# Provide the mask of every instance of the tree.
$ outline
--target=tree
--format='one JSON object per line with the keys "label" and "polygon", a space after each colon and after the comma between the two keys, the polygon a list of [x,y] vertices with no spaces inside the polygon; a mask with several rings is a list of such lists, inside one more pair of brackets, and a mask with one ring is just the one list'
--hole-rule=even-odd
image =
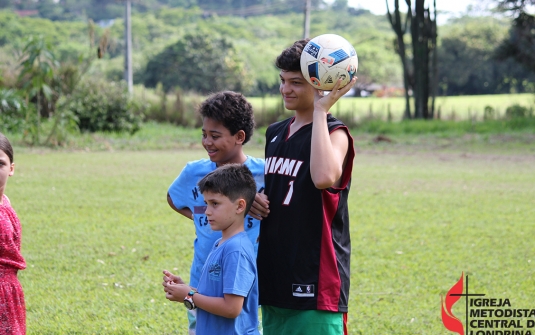
{"label": "tree", "polygon": [[12,1],[10,0],[0,0],[0,8],[6,8],[12,6]]}
{"label": "tree", "polygon": [[535,0],[498,0],[498,8],[505,12],[512,13],[515,17],[511,28],[509,32],[509,36],[503,41],[496,51],[495,57],[499,60],[513,59],[517,62],[523,65],[530,71],[535,73],[535,16],[531,15],[526,12],[527,5],[535,5]]}
{"label": "tree", "polygon": [[54,79],[54,69],[59,66],[51,50],[51,44],[41,37],[39,38],[30,37],[26,45],[23,50],[23,56],[21,60],[21,65],[22,69],[20,73],[20,78],[23,83],[23,88],[27,95],[28,99],[36,99],[36,114],[35,123],[30,121],[33,117],[28,114],[28,126],[31,122],[32,126],[29,128],[31,136],[31,144],[38,144],[40,140],[40,125],[42,102],[43,97],[47,101],[52,101],[54,92],[50,86],[50,82]]}
{"label": "tree", "polygon": [[188,34],[174,44],[169,46],[148,62],[144,76],[144,84],[149,87],[155,87],[160,82],[163,86],[164,90],[168,91],[175,87],[179,87],[184,90],[193,90],[204,94],[226,89],[228,90],[247,91],[251,89],[252,81],[245,71],[245,65],[237,55],[232,43],[226,38],[203,32]]}
{"label": "tree", "polygon": [[530,90],[531,83],[535,83],[535,73],[530,73],[512,59],[508,59],[502,62],[497,62],[493,57],[494,51],[507,34],[509,22],[505,20],[489,17],[464,17],[456,20],[451,25],[444,27],[439,48],[439,86],[442,94],[449,95],[470,94],[468,95],[522,93]]}
{"label": "tree", "polygon": [[[386,0],[387,10],[387,14],[392,27],[396,34],[395,47],[401,59],[404,75],[404,80],[406,104],[406,109],[404,115],[404,119],[418,118],[416,119],[425,118],[423,119],[433,118],[437,83],[437,61],[436,46],[437,36],[436,13],[436,4],[434,1],[434,17],[432,17],[429,7],[425,8],[425,0],[416,0],[414,8],[412,8],[411,0],[405,0],[408,7],[407,14],[403,23],[399,9],[399,0],[395,0],[394,16],[390,12],[388,0]],[[409,63],[404,38],[408,26],[410,29],[411,35],[412,59],[412,68]],[[415,106],[414,114],[411,113],[409,99],[409,90],[413,90],[414,108]],[[431,108],[429,105],[429,97],[432,97]]]}
{"label": "tree", "polygon": [[348,9],[348,1],[346,0],[335,0],[331,6],[331,8],[335,11],[347,11]]}
{"label": "tree", "polygon": [[498,8],[504,11],[508,11],[520,13],[521,12],[525,12],[526,7],[529,5],[535,5],[535,0],[497,0],[498,4]]}
{"label": "tree", "polygon": [[64,11],[62,7],[52,0],[40,0],[37,5],[37,9],[39,12],[40,17],[45,18],[52,20],[59,20],[63,18],[63,11]]}

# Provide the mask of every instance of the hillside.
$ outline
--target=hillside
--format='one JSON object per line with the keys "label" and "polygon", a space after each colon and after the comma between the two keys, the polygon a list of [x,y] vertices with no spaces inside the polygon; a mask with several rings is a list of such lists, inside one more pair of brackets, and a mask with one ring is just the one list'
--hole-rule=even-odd
{"label": "hillside", "polygon": [[[278,81],[277,71],[272,64],[277,54],[296,40],[302,38],[303,15],[298,13],[249,16],[250,17],[209,15],[197,7],[189,9],[164,7],[150,11],[133,13],[132,21],[134,82],[142,84],[147,63],[166,47],[180,40],[187,33],[201,31],[227,38],[233,45],[239,58],[243,61],[248,82],[254,83],[244,89],[245,93],[258,95],[262,92],[276,92]],[[439,94],[488,94],[529,92],[533,87],[534,77],[512,62],[499,64],[492,59],[492,52],[507,33],[510,22],[493,18],[471,18],[467,17],[439,27],[439,49],[443,40],[462,47],[455,49],[448,47],[439,50]],[[43,35],[53,43],[56,55],[62,62],[78,58],[80,53],[95,53],[100,37],[107,33],[109,45],[103,58],[93,64],[91,74],[111,80],[121,80],[123,76],[123,19],[105,21],[107,28],[94,24],[94,46],[90,49],[90,29],[85,21],[55,21],[39,18],[19,17],[14,11],[4,10],[0,13],[0,85],[9,87],[16,76],[17,55],[27,37],[33,35]],[[364,11],[338,11],[327,9],[312,11],[310,36],[326,33],[335,33],[344,37],[355,46],[359,57],[359,85],[401,86],[401,65],[393,46],[394,34],[387,19]],[[406,43],[411,42],[407,35]]]}

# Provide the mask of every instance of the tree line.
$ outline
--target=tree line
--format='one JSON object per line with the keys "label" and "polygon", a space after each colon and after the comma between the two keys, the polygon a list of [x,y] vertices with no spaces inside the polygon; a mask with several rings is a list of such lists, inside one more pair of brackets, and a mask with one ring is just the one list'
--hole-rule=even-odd
{"label": "tree line", "polygon": [[[135,13],[132,18],[135,82],[153,88],[160,82],[167,91],[177,87],[203,93],[217,89],[238,89],[249,95],[261,95],[277,93],[278,77],[273,61],[277,53],[302,35],[302,14],[264,15],[253,17],[207,15],[199,8],[165,8]],[[519,93],[533,91],[534,74],[525,70],[525,66],[503,52],[502,60],[497,58],[496,52],[510,35],[512,19],[490,17],[461,17],[440,27],[435,47],[437,57],[435,90],[438,95]],[[403,87],[403,70],[398,55],[400,44],[387,19],[364,11],[348,11],[337,1],[338,10],[331,8],[312,12],[311,36],[329,32],[341,34],[355,46],[360,60],[358,88],[363,91],[373,85]],[[87,24],[81,21],[52,21],[36,18],[21,18],[9,10],[0,12],[0,85],[10,86],[12,55],[26,36],[43,34],[54,46],[53,50],[61,63],[76,59],[80,53],[87,51]],[[90,73],[110,81],[121,80],[123,71],[123,24],[120,18],[109,28],[95,28],[100,35],[107,29],[109,42],[102,58],[93,64]],[[218,73],[224,75],[215,80],[211,77]],[[58,3],[68,5],[72,3],[65,0]],[[510,44],[518,48],[514,40]],[[412,51],[406,54],[412,57]]]}
{"label": "tree line", "polygon": [[[208,13],[212,12],[219,14],[244,16],[274,14],[281,14],[291,12],[303,12],[304,0],[149,0],[137,1],[133,0],[131,9],[136,13],[144,13],[165,8],[184,8],[189,9],[197,7]],[[76,20],[90,18],[96,21],[113,19],[122,16],[124,11],[122,1],[94,0],[0,0],[0,8],[8,8],[16,10],[35,11],[37,16],[53,20]],[[329,6],[324,0],[311,0],[312,8],[325,8]],[[336,0],[333,5],[336,9],[347,4],[347,0]]]}

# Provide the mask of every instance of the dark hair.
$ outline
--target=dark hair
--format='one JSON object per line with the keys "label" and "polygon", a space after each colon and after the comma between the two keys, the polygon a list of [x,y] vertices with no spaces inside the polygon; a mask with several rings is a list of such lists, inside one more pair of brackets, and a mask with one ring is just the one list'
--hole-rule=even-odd
{"label": "dark hair", "polygon": [[4,152],[8,157],[10,159],[10,163],[12,163],[14,162],[14,158],[13,149],[9,141],[5,135],[1,133],[0,134],[0,150]]}
{"label": "dark hair", "polygon": [[301,72],[300,62],[300,58],[303,50],[305,46],[310,40],[309,38],[306,39],[298,40],[290,47],[284,50],[277,58],[275,64],[277,68],[284,71]]}
{"label": "dark hair", "polygon": [[231,91],[224,91],[210,95],[199,107],[199,112],[203,118],[209,118],[221,123],[226,128],[230,131],[231,135],[235,135],[238,131],[243,130],[245,133],[245,139],[243,143],[247,143],[252,136],[255,124],[252,105],[248,102],[242,94]]}
{"label": "dark hair", "polygon": [[248,167],[242,164],[226,164],[209,173],[199,181],[198,185],[201,193],[210,192],[221,194],[227,197],[232,201],[236,201],[239,197],[245,199],[246,203],[246,209],[244,213],[244,217],[248,213],[256,195],[256,185],[254,177]]}

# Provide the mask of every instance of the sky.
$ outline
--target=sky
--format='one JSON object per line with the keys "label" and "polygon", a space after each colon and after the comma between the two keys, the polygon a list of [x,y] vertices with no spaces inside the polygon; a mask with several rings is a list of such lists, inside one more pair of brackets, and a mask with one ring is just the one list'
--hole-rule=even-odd
{"label": "sky", "polygon": [[[466,11],[468,5],[476,5],[480,4],[485,1],[477,0],[436,0],[437,6],[437,11],[445,13],[446,12],[452,13],[456,14],[461,13]],[[386,14],[386,0],[348,0],[348,5],[351,7],[367,9],[373,13],[379,15]],[[406,4],[404,0],[399,0],[400,6],[400,10],[406,11]],[[395,1],[393,0],[388,0],[391,12],[393,10]],[[426,4],[432,4],[432,1],[426,1]]]}
{"label": "sky", "polygon": [[[436,0],[437,10],[437,23],[440,25],[446,24],[449,18],[462,16],[462,14],[466,14],[468,9],[470,9],[470,15],[475,15],[488,14],[490,9],[496,6],[496,0]],[[391,13],[394,9],[395,0],[348,0],[348,6],[356,8],[369,9],[373,14],[382,15],[386,14],[386,1],[388,1]],[[399,0],[400,8],[401,12],[406,12],[407,8],[405,0]],[[432,9],[433,0],[427,0],[425,3],[426,7],[430,7]],[[414,0],[412,2],[414,7]]]}

